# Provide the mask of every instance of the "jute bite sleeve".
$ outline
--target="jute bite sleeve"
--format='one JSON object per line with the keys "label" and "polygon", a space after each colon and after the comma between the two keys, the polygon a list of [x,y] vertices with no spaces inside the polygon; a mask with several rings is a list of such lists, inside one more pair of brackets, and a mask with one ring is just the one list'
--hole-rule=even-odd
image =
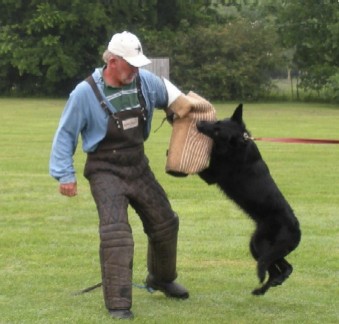
{"label": "jute bite sleeve", "polygon": [[168,109],[167,114],[174,114],[172,125],[172,132],[170,140],[169,147],[167,154],[167,160],[165,169],[167,173],[176,176],[186,176],[190,174],[195,174],[207,168],[209,164],[209,160],[212,147],[212,140],[198,131],[196,125],[197,121],[212,121],[216,120],[216,114],[215,109],[212,104],[205,99],[194,92],[190,91],[187,95],[181,95],[172,103]]}

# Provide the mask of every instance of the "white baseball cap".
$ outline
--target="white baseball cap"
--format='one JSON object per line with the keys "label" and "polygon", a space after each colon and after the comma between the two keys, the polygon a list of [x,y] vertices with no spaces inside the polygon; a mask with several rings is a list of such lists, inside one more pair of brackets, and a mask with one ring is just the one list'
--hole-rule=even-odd
{"label": "white baseball cap", "polygon": [[142,47],[140,42],[138,38],[133,34],[129,32],[125,31],[121,33],[114,34],[111,40],[108,45],[108,50],[112,53],[121,57],[130,64],[135,67],[141,67],[151,63],[151,62],[143,53]]}

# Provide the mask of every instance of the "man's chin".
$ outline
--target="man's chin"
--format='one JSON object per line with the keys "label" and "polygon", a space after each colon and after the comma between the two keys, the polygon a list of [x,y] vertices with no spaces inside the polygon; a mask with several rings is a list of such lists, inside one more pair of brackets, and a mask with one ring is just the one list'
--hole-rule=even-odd
{"label": "man's chin", "polygon": [[131,83],[135,80],[136,76],[137,75],[134,75],[130,77],[125,79],[124,81],[125,85],[127,85]]}

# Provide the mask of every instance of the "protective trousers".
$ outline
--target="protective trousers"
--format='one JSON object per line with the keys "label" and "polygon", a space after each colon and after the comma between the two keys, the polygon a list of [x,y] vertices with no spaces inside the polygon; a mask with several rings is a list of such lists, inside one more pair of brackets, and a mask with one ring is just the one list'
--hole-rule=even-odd
{"label": "protective trousers", "polygon": [[94,153],[88,154],[85,170],[85,176],[89,181],[92,194],[96,204],[99,216],[100,250],[100,258],[105,305],[109,309],[130,309],[132,304],[132,274],[134,245],[131,228],[129,224],[127,211],[128,205],[132,206],[140,217],[143,224],[144,230],[148,237],[148,259],[147,263],[149,272],[157,281],[172,282],[176,277],[176,260],[177,238],[179,223],[177,215],[173,212],[165,192],[156,179],[149,167],[142,143],[126,148],[112,148],[114,141],[108,140],[114,138],[114,133],[121,130],[116,129],[116,122],[112,120],[108,127],[107,135]]}

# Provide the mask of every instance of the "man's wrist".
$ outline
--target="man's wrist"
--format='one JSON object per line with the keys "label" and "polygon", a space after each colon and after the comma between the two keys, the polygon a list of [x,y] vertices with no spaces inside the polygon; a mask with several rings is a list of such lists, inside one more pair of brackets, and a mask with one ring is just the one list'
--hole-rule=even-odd
{"label": "man's wrist", "polygon": [[67,175],[69,176],[64,176],[59,179],[59,183],[62,184],[72,183],[76,183],[76,179],[74,175]]}

